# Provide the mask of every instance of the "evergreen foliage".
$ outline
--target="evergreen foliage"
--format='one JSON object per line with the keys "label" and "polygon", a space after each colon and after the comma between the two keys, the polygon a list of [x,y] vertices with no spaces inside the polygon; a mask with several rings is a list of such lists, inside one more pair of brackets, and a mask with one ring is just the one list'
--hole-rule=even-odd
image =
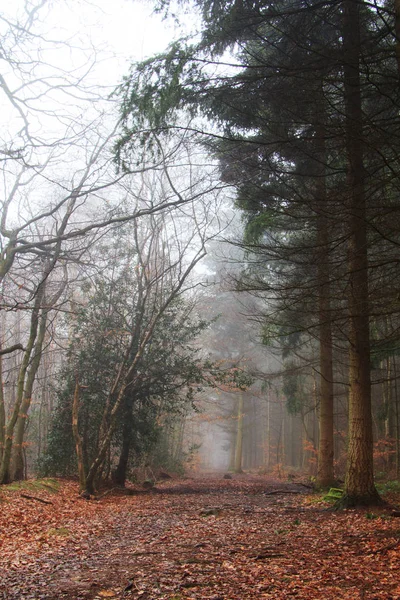
{"label": "evergreen foliage", "polygon": [[[104,410],[112,383],[132,342],[131,333],[140,319],[140,328],[145,328],[151,315],[139,314],[138,300],[135,278],[125,270],[108,282],[103,278],[95,280],[85,288],[85,302],[66,324],[70,332],[70,342],[67,362],[60,376],[60,384],[57,395],[58,403],[53,419],[47,452],[42,462],[41,470],[47,474],[70,474],[76,470],[76,457],[71,425],[72,403],[76,378],[78,377],[81,390],[79,421],[86,469],[91,464],[97,452]],[[204,363],[193,343],[197,335],[207,327],[208,323],[191,315],[192,306],[178,297],[162,316],[152,338],[137,367],[138,376],[126,392],[124,404],[121,408],[111,447],[111,460],[114,464],[122,443],[124,424],[129,423],[130,427],[129,434],[132,452],[136,459],[153,448],[159,438],[162,427],[162,417],[167,414],[179,415],[193,405],[194,397],[204,383]]]}
{"label": "evergreen foliage", "polygon": [[[123,166],[128,159],[134,134],[184,126],[184,114],[191,118],[190,127],[202,134],[202,140],[219,159],[222,179],[237,189],[237,206],[242,210],[246,226],[243,244],[248,252],[248,264],[238,289],[250,291],[266,300],[265,338],[270,342],[272,332],[284,339],[302,334],[303,341],[320,340],[321,381],[321,415],[325,415],[324,431],[332,427],[332,339],[349,352],[349,372],[351,411],[349,465],[344,502],[377,501],[372,474],[372,444],[369,328],[374,324],[380,338],[375,338],[376,353],[398,341],[399,303],[387,285],[398,262],[399,210],[398,199],[399,103],[399,61],[396,52],[396,15],[390,5],[371,5],[348,0],[323,3],[280,0],[276,3],[200,0],[194,3],[202,13],[203,29],[199,44],[175,43],[166,53],[133,67],[120,90],[124,129],[117,150],[117,159]],[[331,434],[320,448],[332,467],[333,451]],[[206,132],[204,121],[194,119],[198,114],[214,123]],[[166,10],[169,2],[161,2],[159,9]],[[383,302],[378,290],[387,292]],[[357,450],[354,440],[363,438]]]}

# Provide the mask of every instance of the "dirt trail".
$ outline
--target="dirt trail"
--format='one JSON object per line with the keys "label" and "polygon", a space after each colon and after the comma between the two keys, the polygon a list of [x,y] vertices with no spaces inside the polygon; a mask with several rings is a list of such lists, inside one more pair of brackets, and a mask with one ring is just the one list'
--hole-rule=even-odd
{"label": "dirt trail", "polygon": [[58,494],[52,495],[45,491],[35,494],[52,503],[45,504],[21,496],[19,492],[5,493],[1,507],[0,525],[2,537],[0,561],[0,598],[11,600],[101,599],[107,598],[184,600],[189,599],[232,600],[302,598],[307,599],[400,600],[400,519],[360,511],[328,512],[320,505],[313,504],[306,495],[309,489],[295,483],[287,484],[255,477],[224,480],[220,478],[164,482],[153,491],[128,495],[113,492],[97,502],[78,498],[76,484],[64,482]]}

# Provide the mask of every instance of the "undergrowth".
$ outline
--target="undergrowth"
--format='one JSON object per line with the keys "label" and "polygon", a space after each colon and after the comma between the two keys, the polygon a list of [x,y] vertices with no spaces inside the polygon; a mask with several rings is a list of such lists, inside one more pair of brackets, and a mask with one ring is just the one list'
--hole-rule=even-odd
{"label": "undergrowth", "polygon": [[56,479],[46,478],[45,479],[18,481],[7,484],[0,486],[3,491],[22,491],[20,490],[32,491],[45,490],[53,493],[57,493],[59,489],[59,483]]}

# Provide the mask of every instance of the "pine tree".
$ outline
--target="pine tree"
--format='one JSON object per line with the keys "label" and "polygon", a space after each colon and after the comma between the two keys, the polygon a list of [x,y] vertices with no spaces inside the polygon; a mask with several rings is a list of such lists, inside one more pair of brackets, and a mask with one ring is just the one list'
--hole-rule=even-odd
{"label": "pine tree", "polygon": [[[326,424],[321,429],[321,483],[332,479],[332,324],[336,321],[348,339],[350,403],[349,448],[345,504],[374,503],[380,501],[373,484],[370,350],[371,296],[368,285],[371,274],[369,255],[377,250],[387,236],[380,225],[387,222],[387,199],[382,204],[382,194],[390,197],[397,187],[398,171],[394,161],[399,139],[397,69],[393,14],[387,7],[375,9],[354,0],[330,3],[287,3],[197,2],[203,13],[204,31],[200,44],[191,47],[175,44],[167,53],[134,69],[122,88],[124,131],[117,149],[119,160],[129,159],[130,136],[141,126],[160,129],[177,126],[184,107],[192,117],[199,111],[218,125],[205,142],[220,160],[223,179],[237,187],[237,202],[248,217],[247,234],[252,233],[253,241],[246,247],[264,259],[264,273],[251,283],[255,291],[280,292],[289,328],[300,327],[319,332],[322,400],[320,413]],[[217,72],[210,77],[204,63],[220,60],[227,47],[238,49],[228,73]],[[391,264],[395,261],[396,233],[389,240],[392,249]],[[312,298],[317,298],[318,319],[312,317]],[[297,307],[301,318],[293,319]],[[384,273],[382,265],[375,268]]]}

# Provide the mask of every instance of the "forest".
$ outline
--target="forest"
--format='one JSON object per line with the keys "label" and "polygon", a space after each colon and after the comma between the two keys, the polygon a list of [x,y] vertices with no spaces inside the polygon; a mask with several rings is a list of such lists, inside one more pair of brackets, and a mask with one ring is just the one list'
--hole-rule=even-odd
{"label": "forest", "polygon": [[[1,174],[0,243],[0,531],[4,546],[0,592],[5,599],[98,598],[315,598],[400,599],[400,529],[400,266],[400,3],[383,0],[155,0],[148,2],[97,0],[18,0],[0,3]],[[369,577],[359,577],[367,560]]]}

